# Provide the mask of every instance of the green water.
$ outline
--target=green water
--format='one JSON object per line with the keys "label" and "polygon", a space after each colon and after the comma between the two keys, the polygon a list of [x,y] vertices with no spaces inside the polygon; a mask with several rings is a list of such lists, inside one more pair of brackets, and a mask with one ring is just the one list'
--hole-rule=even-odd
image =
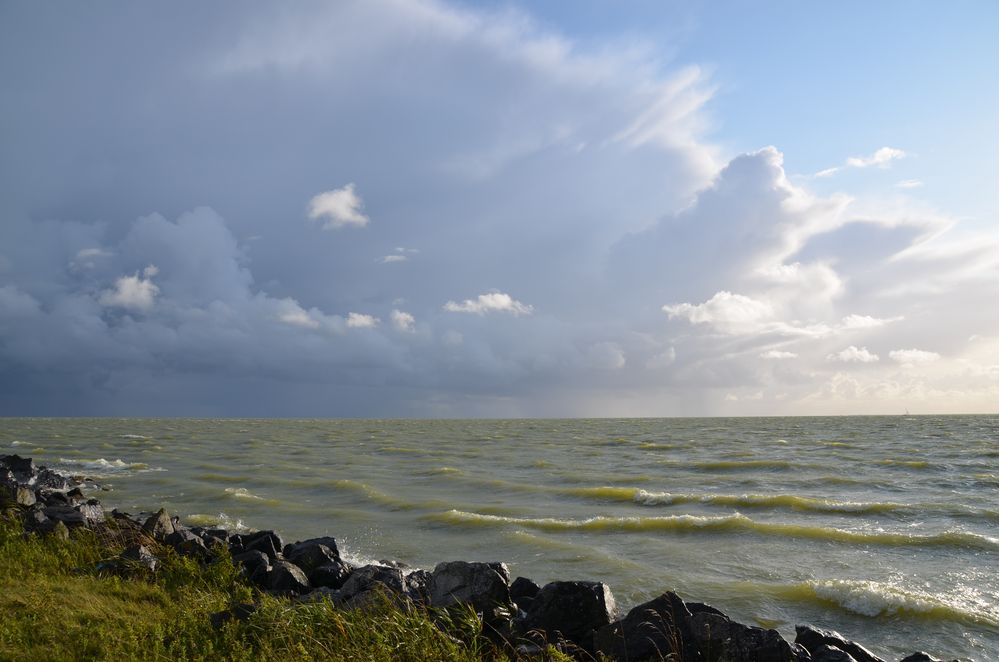
{"label": "green water", "polygon": [[165,506],[190,524],[220,521],[229,527],[276,528],[288,539],[333,534],[356,560],[395,559],[427,569],[442,560],[503,560],[513,571],[542,583],[554,579],[595,579],[607,582],[625,609],[670,588],[690,599],[711,603],[740,621],[774,627],[792,639],[794,623],[807,622],[840,630],[891,660],[921,648],[945,658],[999,660],[999,416],[899,417],[447,421],[343,420],[0,419],[0,452],[15,452],[62,471],[96,476],[111,490],[98,495],[105,504],[134,512]]}

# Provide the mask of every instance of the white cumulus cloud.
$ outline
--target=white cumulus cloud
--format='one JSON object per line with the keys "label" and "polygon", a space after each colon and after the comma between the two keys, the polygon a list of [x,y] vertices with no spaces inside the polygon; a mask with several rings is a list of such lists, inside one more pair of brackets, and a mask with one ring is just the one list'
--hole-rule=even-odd
{"label": "white cumulus cloud", "polygon": [[443,309],[449,312],[457,312],[481,315],[493,312],[505,312],[515,316],[528,315],[533,312],[533,307],[516,300],[508,294],[501,292],[492,292],[480,295],[475,299],[467,299],[461,302],[449,301],[444,304]]}
{"label": "white cumulus cloud", "polygon": [[355,191],[355,183],[350,183],[343,187],[321,193],[313,197],[309,204],[309,217],[314,220],[325,219],[323,229],[336,229],[346,226],[365,227],[369,222],[369,218],[362,213],[363,201]]}
{"label": "white cumulus cloud", "polygon": [[390,318],[393,327],[399,331],[404,332],[409,332],[413,331],[415,320],[414,316],[412,314],[395,309],[391,311]]}
{"label": "white cumulus cloud", "polygon": [[352,328],[375,328],[379,323],[378,318],[367,314],[353,312],[349,312],[346,323],[347,327]]}
{"label": "white cumulus cloud", "polygon": [[117,307],[144,311],[152,308],[155,298],[159,293],[159,288],[150,279],[158,273],[156,266],[150,265],[144,269],[142,277],[137,273],[131,276],[124,276],[117,279],[114,288],[106,290],[102,293],[99,299],[100,304],[109,307]]}
{"label": "white cumulus cloud", "polygon": [[767,302],[751,298],[747,296],[726,291],[720,291],[702,304],[683,303],[662,306],[662,310],[672,318],[683,318],[695,324],[708,324],[732,331],[754,328],[774,315],[773,306]]}
{"label": "white cumulus cloud", "polygon": [[873,363],[879,361],[879,356],[871,352],[865,347],[858,348],[852,345],[838,352],[827,355],[827,360],[849,363]]}

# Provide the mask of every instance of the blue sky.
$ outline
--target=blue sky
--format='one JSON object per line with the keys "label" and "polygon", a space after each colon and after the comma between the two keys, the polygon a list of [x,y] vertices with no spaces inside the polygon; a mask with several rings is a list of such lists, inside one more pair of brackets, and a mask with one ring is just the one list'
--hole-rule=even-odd
{"label": "blue sky", "polygon": [[999,89],[994,70],[999,9],[994,3],[468,2],[381,0],[374,2],[144,6],[0,3],[0,311],[0,414],[382,416],[724,415],[994,411],[999,395],[999,205]]}

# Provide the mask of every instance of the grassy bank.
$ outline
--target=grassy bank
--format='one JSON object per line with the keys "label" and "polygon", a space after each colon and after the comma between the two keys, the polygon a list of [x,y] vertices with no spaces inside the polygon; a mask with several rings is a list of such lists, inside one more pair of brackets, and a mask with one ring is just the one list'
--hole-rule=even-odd
{"label": "grassy bank", "polygon": [[[226,556],[206,567],[163,546],[153,549],[162,562],[156,571],[110,564],[125,546],[125,539],[112,527],[97,531],[76,528],[71,537],[25,535],[16,518],[0,516],[0,660],[426,660],[454,660],[469,661],[507,659],[482,633],[473,613],[450,618],[443,627],[432,622],[429,612],[414,609],[406,612],[387,603],[363,610],[339,610],[327,601],[296,605],[287,599],[264,595],[247,585]],[[215,628],[209,616],[251,601],[259,606],[246,620],[232,619]],[[551,650],[547,659],[568,659]]]}

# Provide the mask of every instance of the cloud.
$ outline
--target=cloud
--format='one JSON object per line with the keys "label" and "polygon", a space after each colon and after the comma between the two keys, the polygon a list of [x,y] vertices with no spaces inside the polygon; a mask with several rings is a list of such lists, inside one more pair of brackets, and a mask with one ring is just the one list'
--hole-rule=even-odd
{"label": "cloud", "polygon": [[797,358],[798,354],[794,352],[771,349],[758,354],[760,358],[771,360],[780,360]]}
{"label": "cloud", "polygon": [[385,256],[381,257],[378,261],[382,263],[393,263],[404,262],[408,260],[408,258],[406,255],[392,254]]}
{"label": "cloud", "polygon": [[611,342],[598,342],[588,347],[586,351],[586,358],[587,362],[590,366],[599,370],[619,370],[625,366],[626,362],[626,358],[623,349],[617,343]]}
{"label": "cloud", "polygon": [[906,180],[902,180],[896,183],[897,188],[907,189],[911,189],[920,188],[924,186],[924,182],[920,180],[914,179],[908,179]]}
{"label": "cloud", "polygon": [[381,322],[373,316],[366,314],[351,312],[348,315],[346,322],[347,327],[352,328],[374,328]]}
{"label": "cloud", "polygon": [[848,363],[873,363],[879,361],[879,356],[871,352],[865,347],[859,348],[852,345],[845,349],[827,356],[827,360]]}
{"label": "cloud", "polygon": [[142,278],[138,273],[131,276],[124,276],[117,279],[114,288],[102,292],[99,301],[101,305],[109,307],[117,307],[140,311],[146,311],[152,308],[154,301],[160,290],[150,279],[159,272],[155,266],[151,265],[144,269]]}
{"label": "cloud", "polygon": [[369,222],[369,218],[361,212],[363,205],[361,198],[355,193],[355,183],[350,183],[343,187],[321,193],[313,197],[309,204],[309,218],[316,220],[322,218],[326,219],[323,225],[323,229],[338,229],[345,226],[365,227]]}
{"label": "cloud", "polygon": [[857,168],[861,169],[875,166],[883,169],[889,167],[892,161],[898,160],[906,157],[907,153],[900,149],[885,146],[878,149],[871,155],[865,156],[850,157],[846,159],[844,166],[840,166],[828,168],[815,173],[814,177],[823,178],[831,176],[839,172],[845,168]]}
{"label": "cloud", "polygon": [[880,148],[870,155],[865,157],[849,157],[846,162],[848,166],[856,168],[864,168],[874,166],[885,168],[892,161],[904,158],[907,154],[903,150],[886,146]]}
{"label": "cloud", "polygon": [[694,324],[708,324],[729,332],[736,333],[750,329],[758,329],[762,323],[774,316],[773,306],[766,302],[726,291],[720,291],[702,304],[683,303],[663,306],[662,310],[672,318],[683,318]]}
{"label": "cloud", "polygon": [[902,349],[898,350],[893,350],[889,352],[889,358],[898,363],[908,367],[934,362],[940,360],[941,356],[937,353],[929,351],[914,349]]}
{"label": "cloud", "polygon": [[903,320],[904,316],[897,316],[890,318],[880,318],[864,315],[851,314],[842,318],[841,324],[841,328],[845,330],[868,329],[877,328],[895,322]]}
{"label": "cloud", "polygon": [[453,301],[446,302],[442,308],[446,311],[482,315],[495,312],[509,313],[515,316],[530,315],[533,311],[533,307],[522,303],[514,299],[508,294],[501,292],[492,292],[480,295],[475,299],[467,299],[460,303]]}
{"label": "cloud", "polygon": [[393,309],[390,314],[390,319],[392,324],[395,329],[401,332],[412,332],[414,329],[415,320],[414,316],[409,313],[402,311]]}

